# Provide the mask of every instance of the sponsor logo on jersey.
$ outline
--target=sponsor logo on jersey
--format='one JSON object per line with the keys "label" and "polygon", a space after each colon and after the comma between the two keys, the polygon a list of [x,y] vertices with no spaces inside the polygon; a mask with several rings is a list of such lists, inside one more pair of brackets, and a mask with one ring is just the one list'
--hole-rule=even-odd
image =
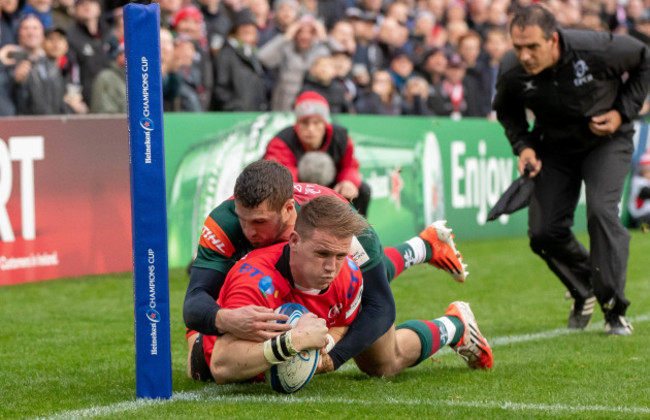
{"label": "sponsor logo on jersey", "polygon": [[258,287],[259,289],[266,299],[269,295],[273,295],[276,291],[272,282],[272,281],[271,277],[267,276],[266,276],[259,280]]}
{"label": "sponsor logo on jersey", "polygon": [[199,244],[203,247],[210,249],[227,257],[231,257],[235,251],[234,247],[227,236],[216,222],[209,216],[202,228],[201,236]]}
{"label": "sponsor logo on jersey", "polygon": [[338,317],[342,308],[343,308],[343,304],[342,303],[338,303],[329,307],[328,318],[331,319]]}
{"label": "sponsor logo on jersey", "polygon": [[351,317],[355,312],[359,306],[361,302],[361,300],[363,289],[363,284],[361,284],[357,293],[357,295],[351,305],[349,310],[345,312],[345,318],[347,319]]}

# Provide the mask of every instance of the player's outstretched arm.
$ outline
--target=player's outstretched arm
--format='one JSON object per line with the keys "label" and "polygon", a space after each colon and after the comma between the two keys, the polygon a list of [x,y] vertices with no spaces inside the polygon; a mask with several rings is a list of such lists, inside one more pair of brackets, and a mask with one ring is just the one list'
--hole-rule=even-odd
{"label": "player's outstretched arm", "polygon": [[355,320],[353,321],[345,335],[328,354],[333,363],[333,369],[336,369],[348,360],[355,357],[368,347],[389,330],[395,320],[396,313],[395,304],[386,274],[383,261],[373,268],[363,273],[364,290],[362,294],[361,309]]}
{"label": "player's outstretched arm", "polygon": [[[270,340],[263,343],[258,343],[240,339],[230,333],[216,339],[211,359],[210,368],[216,383],[223,384],[243,381],[253,377],[267,370],[274,364],[282,362],[275,359],[273,352],[269,350],[271,346]],[[307,313],[301,317],[294,329],[284,334],[283,343],[294,355],[303,350],[312,349],[320,349],[326,345],[328,329],[324,320],[311,313]]]}

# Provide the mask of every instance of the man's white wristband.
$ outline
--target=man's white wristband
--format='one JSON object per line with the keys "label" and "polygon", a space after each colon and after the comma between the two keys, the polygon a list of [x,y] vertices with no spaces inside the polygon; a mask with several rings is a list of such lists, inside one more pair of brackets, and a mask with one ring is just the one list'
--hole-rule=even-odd
{"label": "man's white wristband", "polygon": [[291,330],[281,335],[268,340],[264,342],[264,357],[269,363],[273,365],[281,363],[287,360],[299,352],[293,347],[291,339]]}

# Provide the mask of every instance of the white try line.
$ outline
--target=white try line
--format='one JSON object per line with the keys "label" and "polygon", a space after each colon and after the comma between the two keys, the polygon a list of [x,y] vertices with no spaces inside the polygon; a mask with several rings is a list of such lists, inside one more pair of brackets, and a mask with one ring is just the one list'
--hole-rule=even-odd
{"label": "white try line", "polygon": [[[403,400],[391,398],[376,400],[368,400],[341,398],[285,396],[271,394],[262,396],[232,395],[228,393],[236,388],[240,389],[241,385],[226,385],[224,386],[207,386],[203,390],[175,392],[170,400],[155,400],[143,399],[121,402],[109,405],[61,412],[51,416],[38,418],[45,420],[59,420],[82,419],[115,415],[120,413],[131,412],[153,405],[163,405],[179,401],[205,401],[239,403],[238,402],[288,404],[324,403],[358,405],[393,405],[442,407],[495,408],[516,412],[578,413],[589,412],[633,414],[650,414],[650,408],[594,405],[536,404],[520,403],[508,401],[474,401],[411,399]],[[518,343],[551,339],[563,335],[579,333],[579,331],[564,328],[545,331],[539,333],[499,337],[489,340],[493,348]],[[628,318],[631,323],[641,323],[650,321],[650,313]],[[338,370],[357,369],[353,363],[348,363]],[[587,328],[588,331],[602,329],[602,325],[592,325]],[[435,354],[444,354],[452,350],[444,349]]]}

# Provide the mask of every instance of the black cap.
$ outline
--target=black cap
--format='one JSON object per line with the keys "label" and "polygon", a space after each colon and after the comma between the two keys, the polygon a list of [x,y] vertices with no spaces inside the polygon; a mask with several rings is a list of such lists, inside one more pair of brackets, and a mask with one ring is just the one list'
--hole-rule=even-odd
{"label": "black cap", "polygon": [[66,36],[66,32],[61,28],[49,28],[44,31],[44,34],[45,38],[48,38],[51,34],[56,33],[57,33],[64,37]]}
{"label": "black cap", "polygon": [[235,14],[233,25],[234,29],[247,24],[251,24],[257,26],[257,23],[254,15],[249,8],[243,8]]}

